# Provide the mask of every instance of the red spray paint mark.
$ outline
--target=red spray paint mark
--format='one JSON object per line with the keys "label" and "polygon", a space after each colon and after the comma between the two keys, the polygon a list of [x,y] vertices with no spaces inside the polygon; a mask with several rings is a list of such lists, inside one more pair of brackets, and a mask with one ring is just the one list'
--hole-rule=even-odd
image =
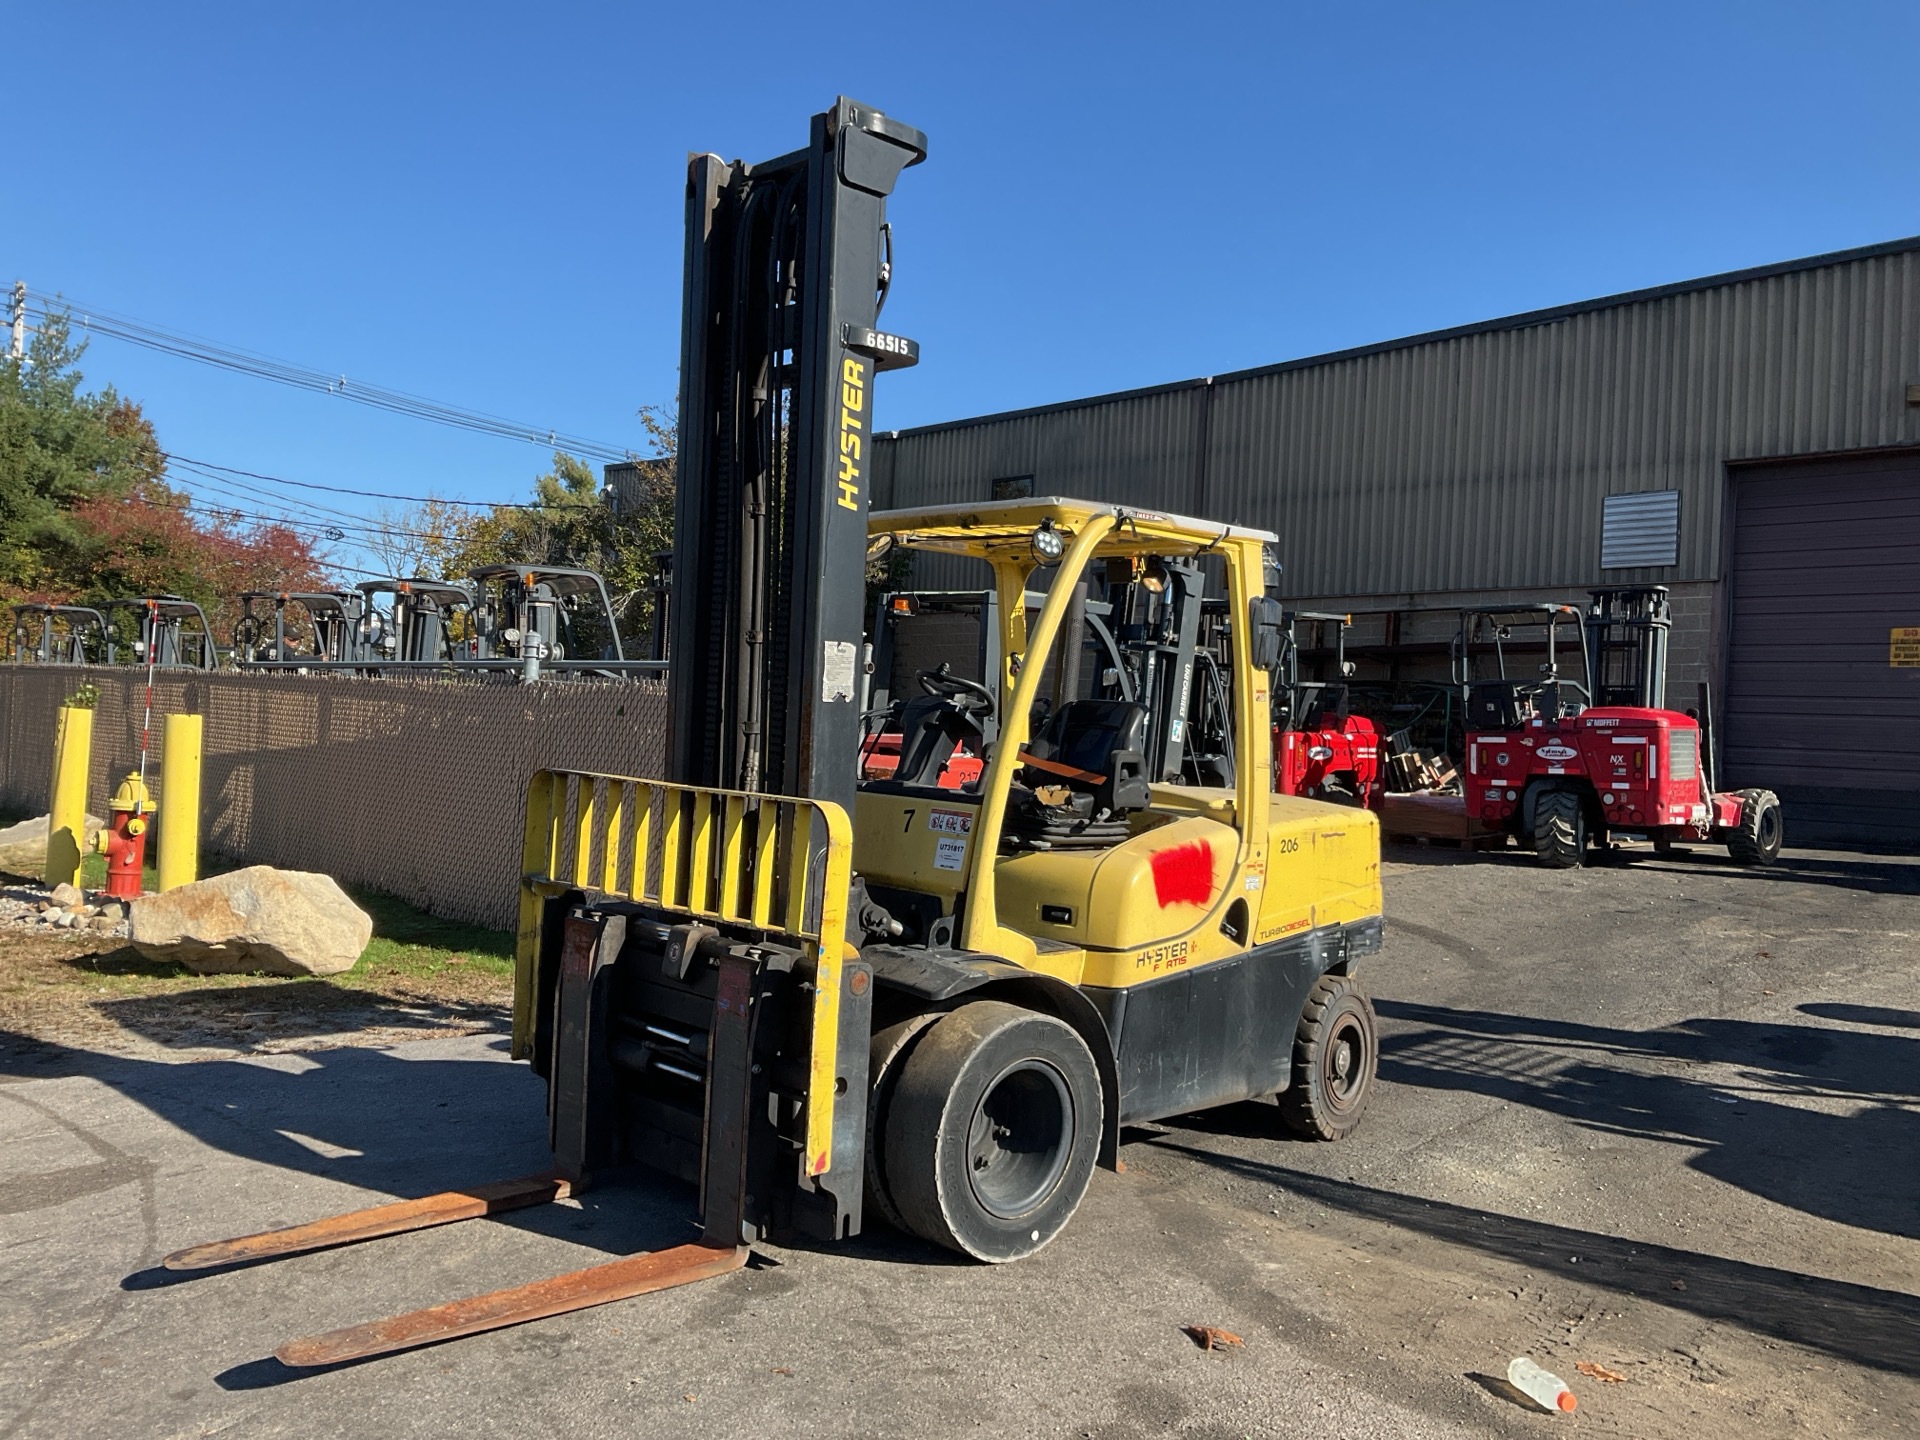
{"label": "red spray paint mark", "polygon": [[1194,840],[1172,848],[1152,853],[1151,862],[1158,903],[1162,908],[1178,903],[1205,905],[1212,895],[1213,859],[1210,847],[1204,840]]}

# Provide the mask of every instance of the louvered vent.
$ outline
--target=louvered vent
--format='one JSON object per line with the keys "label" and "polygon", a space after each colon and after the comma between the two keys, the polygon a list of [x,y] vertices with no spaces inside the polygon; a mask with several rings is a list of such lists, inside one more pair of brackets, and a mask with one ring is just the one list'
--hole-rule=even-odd
{"label": "louvered vent", "polygon": [[1679,490],[1608,496],[1603,501],[1602,569],[1614,569],[1671,566],[1677,564],[1680,494]]}
{"label": "louvered vent", "polygon": [[1683,730],[1676,727],[1670,731],[1669,777],[1676,781],[1693,780],[1698,774],[1698,732],[1693,730]]}

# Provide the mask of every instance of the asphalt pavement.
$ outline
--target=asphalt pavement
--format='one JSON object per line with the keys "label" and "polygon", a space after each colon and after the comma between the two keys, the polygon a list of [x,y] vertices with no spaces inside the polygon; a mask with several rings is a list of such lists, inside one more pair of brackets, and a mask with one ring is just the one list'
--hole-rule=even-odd
{"label": "asphalt pavement", "polygon": [[[546,1161],[541,1086],[493,1035],[191,1060],[0,1040],[0,1436],[411,1435],[1419,1437],[1532,1434],[1557,1423],[1628,1436],[1920,1435],[1920,860],[1792,851],[1770,872],[1743,871],[1715,853],[1546,873],[1516,857],[1395,848],[1387,866],[1389,943],[1365,971],[1385,1034],[1381,1085],[1362,1129],[1335,1147],[1289,1139],[1270,1105],[1243,1105],[1128,1132],[1123,1175],[1100,1172],[1073,1226],[1036,1258],[982,1268],[882,1231],[840,1248],[758,1247],[752,1267],[721,1280],[329,1372],[288,1372],[269,1356],[280,1341],[689,1239],[690,1191],[643,1177],[538,1210],[183,1281],[156,1266],[178,1247],[407,1195],[538,1171]],[[1500,1377],[1524,1353],[1572,1381],[1582,1406],[1569,1422],[1524,1408]],[[1204,1352],[1181,1331],[1222,1326],[1245,1343]]]}

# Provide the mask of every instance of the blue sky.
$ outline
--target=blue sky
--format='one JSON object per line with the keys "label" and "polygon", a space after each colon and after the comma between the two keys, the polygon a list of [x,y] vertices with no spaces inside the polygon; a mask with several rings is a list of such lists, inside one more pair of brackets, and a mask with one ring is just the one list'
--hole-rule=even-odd
{"label": "blue sky", "polygon": [[[1920,232],[1912,101],[1920,5],[1888,4],[790,6],[348,3],[321,6],[96,4],[12,6],[4,94],[16,147],[0,239],[0,275],[160,325],[480,410],[621,444],[643,444],[636,407],[672,401],[678,352],[684,159],[690,148],[760,160],[803,143],[808,117],[843,91],[926,131],[931,158],[904,176],[892,206],[899,258],[887,323],[923,343],[923,364],[881,385],[880,423],[907,426],[1241,368],[1533,308]],[[497,499],[522,495],[547,458],[538,448],[451,431],[101,340],[84,368],[144,404],[170,450],[250,470],[370,489]]]}

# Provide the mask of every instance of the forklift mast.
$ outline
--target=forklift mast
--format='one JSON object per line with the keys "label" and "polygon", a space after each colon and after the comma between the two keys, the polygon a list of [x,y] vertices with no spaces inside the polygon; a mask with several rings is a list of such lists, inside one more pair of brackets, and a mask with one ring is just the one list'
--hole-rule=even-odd
{"label": "forklift mast", "polygon": [[867,515],[871,496],[873,393],[876,373],[915,363],[918,345],[876,329],[891,278],[891,236],[884,205],[903,169],[926,158],[924,135],[843,96],[813,120],[807,148],[757,165],[694,154],[689,169],[675,553],[669,770],[674,783],[829,800],[851,811],[856,798]]}
{"label": "forklift mast", "polygon": [[1182,781],[1201,618],[1205,595],[1205,577],[1201,565],[1193,559],[1155,560],[1142,564],[1127,561],[1109,562],[1106,575],[1112,631],[1130,674],[1132,696],[1148,709],[1145,750],[1146,772],[1154,783]]}
{"label": "forklift mast", "polygon": [[1591,703],[1597,706],[1631,706],[1652,709],[1666,709],[1666,678],[1668,643],[1671,621],[1667,587],[1594,589],[1585,621]]}

